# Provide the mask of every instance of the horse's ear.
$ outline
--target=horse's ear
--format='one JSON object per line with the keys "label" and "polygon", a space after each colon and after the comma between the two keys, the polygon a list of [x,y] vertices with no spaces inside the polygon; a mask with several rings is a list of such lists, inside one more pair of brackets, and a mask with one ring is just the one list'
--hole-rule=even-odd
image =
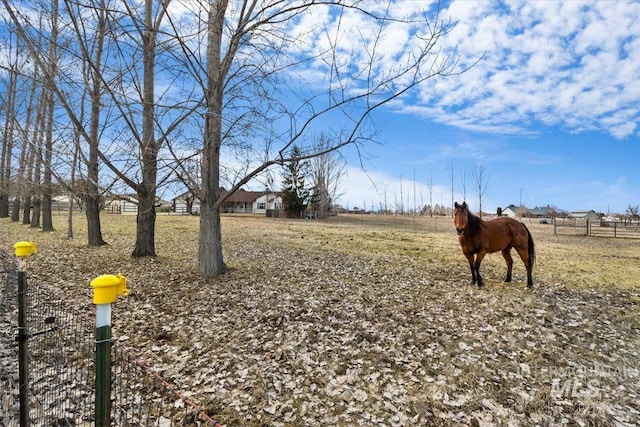
{"label": "horse's ear", "polygon": [[454,206],[456,209],[460,207],[461,206],[457,203],[459,202],[455,202]]}
{"label": "horse's ear", "polygon": [[468,209],[468,207],[466,201],[464,201],[462,205],[463,210],[464,209]]}

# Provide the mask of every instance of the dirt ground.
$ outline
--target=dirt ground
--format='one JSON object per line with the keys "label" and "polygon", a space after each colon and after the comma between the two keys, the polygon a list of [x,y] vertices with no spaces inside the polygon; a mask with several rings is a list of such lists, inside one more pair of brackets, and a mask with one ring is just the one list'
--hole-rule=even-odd
{"label": "dirt ground", "polygon": [[87,248],[83,217],[75,218],[75,239],[66,239],[66,218],[55,217],[56,232],[46,233],[0,219],[0,248],[11,253],[16,240],[34,240],[39,251],[30,262],[30,275],[68,293],[70,302],[91,307],[90,280],[98,275],[122,273],[127,277],[131,295],[114,305],[114,336],[202,405],[210,416],[229,426],[329,425],[352,426],[466,425],[470,426],[519,425],[640,426],[640,316],[640,240],[553,236],[549,225],[527,223],[536,242],[537,260],[533,290],[526,290],[526,271],[514,252],[514,282],[502,283],[506,267],[499,253],[488,256],[482,265],[485,287],[470,287],[470,273],[449,218],[407,218],[376,216],[343,216],[320,221],[300,221],[240,216],[223,217],[224,256],[230,272],[209,282],[197,276],[198,217],[158,215],[157,258],[132,259],[135,217],[103,215],[104,248]]}

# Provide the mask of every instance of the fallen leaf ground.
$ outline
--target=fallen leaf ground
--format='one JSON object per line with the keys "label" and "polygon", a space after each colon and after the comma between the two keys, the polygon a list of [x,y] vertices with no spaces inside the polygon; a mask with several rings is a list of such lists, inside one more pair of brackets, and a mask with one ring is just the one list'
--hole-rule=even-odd
{"label": "fallen leaf ground", "polygon": [[516,258],[513,283],[503,283],[504,260],[494,253],[482,265],[486,286],[480,289],[469,285],[469,272],[449,219],[378,217],[340,217],[322,221],[296,221],[240,216],[223,217],[224,256],[230,272],[209,282],[197,276],[196,261],[198,217],[158,215],[157,258],[132,259],[135,216],[103,216],[103,231],[108,247],[88,248],[82,218],[77,216],[75,238],[66,240],[65,217],[55,217],[60,229],[48,234],[5,220],[0,221],[0,246],[9,253],[17,240],[35,240],[40,250],[30,263],[30,275],[69,294],[69,301],[92,310],[90,280],[100,274],[124,273],[133,294],[114,305],[114,336],[189,395],[221,423],[231,426],[292,425],[469,425],[558,425],[631,426],[640,424],[640,317],[640,240],[553,236],[549,225],[529,224],[537,245],[538,263],[534,270],[535,289],[526,291],[524,266]]}

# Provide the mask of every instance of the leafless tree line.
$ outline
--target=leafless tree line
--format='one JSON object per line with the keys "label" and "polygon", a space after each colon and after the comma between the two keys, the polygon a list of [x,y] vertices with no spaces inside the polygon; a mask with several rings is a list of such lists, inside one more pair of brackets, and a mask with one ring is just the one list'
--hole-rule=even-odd
{"label": "leafless tree line", "polygon": [[[383,188],[381,192],[382,201],[376,207],[372,206],[373,211],[377,208],[377,212],[381,214],[435,216],[452,216],[456,196],[461,196],[463,201],[467,201],[467,187],[472,186],[473,196],[478,200],[478,211],[482,212],[483,200],[489,185],[490,177],[483,163],[475,163],[470,173],[471,183],[467,183],[469,174],[465,168],[457,169],[452,160],[447,166],[447,171],[450,185],[449,189],[451,203],[447,206],[443,199],[443,193],[439,203],[434,201],[434,188],[433,173],[430,173],[426,182],[417,180],[414,172],[412,192],[405,192],[402,177],[397,190],[393,190],[393,201],[389,195],[388,187]],[[428,194],[428,200],[426,200],[422,189],[418,197],[417,182],[421,182],[421,187],[425,187]]]}
{"label": "leafless tree line", "polygon": [[[0,94],[2,126],[2,151],[0,161],[0,217],[20,218],[44,230],[52,230],[51,200],[54,192],[63,192],[82,203],[86,213],[89,246],[105,244],[100,225],[100,204],[107,193],[133,193],[139,203],[134,256],[155,256],[155,206],[158,196],[181,185],[201,201],[198,271],[210,278],[224,272],[220,220],[222,202],[245,184],[292,159],[289,154],[294,143],[302,147],[298,160],[330,161],[329,154],[351,145],[362,151],[376,134],[370,114],[432,78],[461,74],[473,64],[460,65],[456,56],[441,49],[439,43],[453,27],[434,5],[399,16],[393,2],[311,1],[146,0],[139,2],[108,0],[66,0],[13,2],[1,0],[3,56],[0,61]],[[386,32],[400,28],[406,29],[407,43],[392,53],[384,43]],[[319,165],[316,180],[326,183],[324,203],[331,199],[331,171]],[[72,221],[69,215],[68,234],[72,235]],[[355,17],[366,24],[354,27]],[[198,166],[197,177],[192,173],[194,161]]]}

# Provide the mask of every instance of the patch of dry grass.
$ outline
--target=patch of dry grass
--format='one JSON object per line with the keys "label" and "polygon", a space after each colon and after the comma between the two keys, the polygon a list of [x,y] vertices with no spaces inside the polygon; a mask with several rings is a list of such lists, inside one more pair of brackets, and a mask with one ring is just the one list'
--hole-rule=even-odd
{"label": "patch of dry grass", "polygon": [[0,220],[0,245],[9,252],[17,240],[35,240],[40,251],[29,264],[32,277],[69,292],[71,303],[91,305],[89,282],[96,275],[121,272],[126,275],[133,294],[115,305],[114,335],[193,396],[212,416],[229,425],[563,425],[636,425],[640,417],[640,385],[637,363],[640,350],[638,313],[640,248],[637,241],[553,236],[549,226],[529,224],[537,246],[538,264],[534,269],[534,291],[525,290],[525,271],[519,259],[514,263],[514,283],[502,284],[505,268],[501,255],[488,256],[482,266],[486,284],[482,290],[468,285],[470,275],[449,219],[380,217],[340,217],[322,221],[294,221],[230,215],[223,218],[224,253],[230,272],[209,283],[196,275],[198,217],[158,216],[157,259],[132,259],[135,217],[103,215],[103,231],[109,246],[88,249],[81,216],[76,222],[76,238],[68,241],[64,229],[45,234],[21,225]]}

